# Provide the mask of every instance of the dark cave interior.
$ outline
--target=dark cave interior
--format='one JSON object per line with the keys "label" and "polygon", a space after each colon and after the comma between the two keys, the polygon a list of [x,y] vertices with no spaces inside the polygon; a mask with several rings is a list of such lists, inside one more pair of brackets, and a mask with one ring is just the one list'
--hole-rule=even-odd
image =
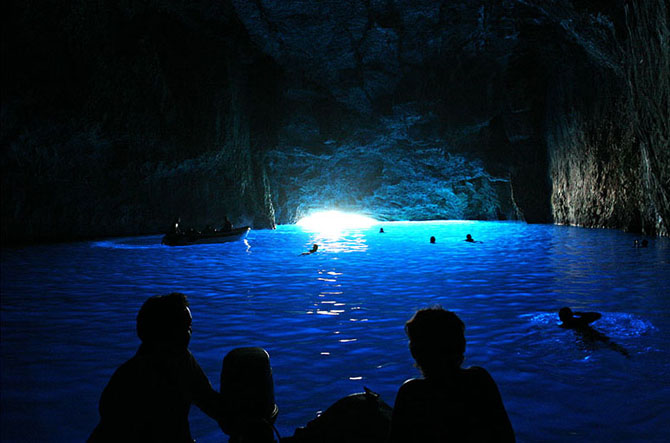
{"label": "dark cave interior", "polygon": [[177,215],[192,225],[219,224],[226,214],[236,223],[261,228],[293,222],[317,209],[339,209],[363,213],[381,220],[469,219],[476,220],[516,220],[621,229],[653,235],[668,235],[670,226],[670,85],[669,12],[664,2],[623,1],[607,2],[488,0],[473,2],[396,1],[290,2],[277,0],[182,3],[166,0],[121,3],[103,0],[97,2],[7,1],[2,6],[2,243],[34,242],[163,232]]}

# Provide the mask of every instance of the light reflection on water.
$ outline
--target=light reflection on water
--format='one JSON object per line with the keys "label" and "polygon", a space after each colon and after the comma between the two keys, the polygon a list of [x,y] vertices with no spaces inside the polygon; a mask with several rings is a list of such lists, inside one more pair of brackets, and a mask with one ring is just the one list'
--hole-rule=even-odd
{"label": "light reflection on water", "polygon": [[[511,223],[435,222],[383,224],[386,233],[378,234],[379,226],[338,235],[307,232],[291,225],[273,231],[251,231],[245,242],[172,248],[160,245],[160,236],[2,250],[2,441],[82,441],[96,424],[98,397],[114,369],[133,354],[138,344],[133,327],[140,304],[149,296],[179,290],[189,295],[194,319],[191,349],[217,389],[221,359],[233,347],[255,345],[266,347],[271,356],[280,415],[276,424],[285,436],[341,397],[369,386],[391,405],[399,385],[415,374],[402,326],[415,309],[437,303],[457,312],[467,324],[466,364],[484,365],[497,380],[519,441],[662,441],[670,418],[670,361],[668,357],[670,248],[668,239],[653,240],[650,249],[632,249],[634,236],[621,232]],[[597,343],[585,344],[572,332],[557,327],[556,310],[565,305],[604,313],[594,327],[629,352],[631,359]],[[215,424],[193,407],[191,429],[199,442],[223,440]],[[317,254],[301,256],[314,242],[320,245]],[[483,243],[469,244],[462,241],[468,232]],[[437,238],[436,244],[428,244],[431,234]]]}

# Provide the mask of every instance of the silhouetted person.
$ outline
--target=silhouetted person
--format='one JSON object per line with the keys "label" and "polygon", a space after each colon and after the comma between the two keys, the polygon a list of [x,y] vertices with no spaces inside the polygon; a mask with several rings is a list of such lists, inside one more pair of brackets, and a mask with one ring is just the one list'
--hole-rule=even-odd
{"label": "silhouetted person", "polygon": [[410,341],[410,351],[425,378],[407,380],[398,391],[392,415],[390,442],[417,443],[477,441],[514,442],[514,433],[495,382],[487,371],[480,367],[461,368],[464,358],[465,346],[464,325],[457,315],[440,307],[419,310],[404,326]]}
{"label": "silhouetted person", "polygon": [[466,237],[465,241],[467,242],[471,242],[473,243],[476,241],[472,238],[471,234],[467,234]]}
{"label": "silhouetted person", "polygon": [[191,316],[186,296],[180,293],[172,293],[168,295],[151,297],[145,301],[137,316],[137,333],[142,342],[136,354],[116,370],[102,393],[99,405],[100,421],[89,438],[88,442],[193,442],[189,427],[188,416],[191,403],[195,404],[209,416],[220,422],[223,416],[221,397],[212,387],[207,377],[187,347],[191,336]]}
{"label": "silhouetted person", "polygon": [[607,347],[628,357],[629,353],[626,349],[616,343],[612,342],[611,339],[604,334],[594,329],[589,325],[603,316],[597,312],[585,312],[573,311],[568,307],[564,307],[559,310],[559,318],[562,322],[559,326],[565,329],[572,329],[577,333],[578,337],[583,344],[587,346],[600,342],[604,343]]}
{"label": "silhouetted person", "polygon": [[602,314],[595,312],[585,312],[573,311],[568,307],[564,307],[559,310],[559,318],[562,322],[561,327],[574,329],[575,328],[587,327],[591,323],[601,318]]}
{"label": "silhouetted person", "polygon": [[380,228],[379,233],[385,233],[384,229],[382,228],[384,227]]}
{"label": "silhouetted person", "polygon": [[431,244],[435,244],[436,242],[436,240],[434,236],[431,236],[430,238],[430,242]]}
{"label": "silhouetted person", "polygon": [[224,223],[222,229],[223,232],[228,232],[232,231],[233,227],[232,223],[231,222],[226,215],[224,218]]}
{"label": "silhouetted person", "polygon": [[173,222],[170,231],[167,233],[174,235],[178,235],[182,233],[182,231],[180,225],[181,221],[180,217],[176,217]]}
{"label": "silhouetted person", "polygon": [[302,255],[308,255],[317,252],[318,249],[318,245],[314,243],[312,249],[308,251],[301,254]]}

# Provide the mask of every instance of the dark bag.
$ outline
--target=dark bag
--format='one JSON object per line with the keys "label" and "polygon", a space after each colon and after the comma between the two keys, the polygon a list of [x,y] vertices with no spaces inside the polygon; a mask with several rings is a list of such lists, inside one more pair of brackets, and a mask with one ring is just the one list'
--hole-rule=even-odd
{"label": "dark bag", "polygon": [[297,429],[292,437],[282,438],[281,443],[385,443],[388,437],[392,412],[392,408],[381,399],[379,395],[371,391],[366,387],[364,393],[355,393],[338,400],[318,417],[310,422],[304,427]]}

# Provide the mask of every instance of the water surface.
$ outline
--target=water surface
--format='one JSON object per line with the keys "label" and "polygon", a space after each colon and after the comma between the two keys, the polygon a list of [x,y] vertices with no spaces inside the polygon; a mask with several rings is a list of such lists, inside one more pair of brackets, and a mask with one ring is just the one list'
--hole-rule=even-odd
{"label": "water surface", "polygon": [[[633,249],[633,235],[615,231],[500,222],[431,222],[423,223],[388,223],[370,229],[327,234],[305,231],[295,226],[281,226],[276,230],[251,231],[244,242],[184,247],[163,247],[158,236],[7,249],[2,250],[1,441],[83,441],[98,421],[97,400],[113,371],[136,351],[135,316],[145,298],[179,290],[189,297],[194,319],[191,349],[217,390],[221,361],[226,352],[237,346],[263,346],[270,353],[280,414],[276,423],[282,435],[289,435],[342,396],[370,387],[392,406],[397,389],[405,379],[418,375],[408,350],[402,326],[416,309],[435,304],[456,311],[466,324],[466,364],[487,367],[498,384],[519,441],[664,441],[670,419],[670,337],[670,241],[653,238],[648,249]],[[620,348],[582,340],[576,333],[558,328],[556,311],[562,306],[601,312],[604,317],[593,325]],[[226,441],[214,422],[193,407],[190,424],[197,442]],[[314,243],[321,245],[317,254],[299,256]],[[468,232],[483,243],[470,244],[463,241]]]}

